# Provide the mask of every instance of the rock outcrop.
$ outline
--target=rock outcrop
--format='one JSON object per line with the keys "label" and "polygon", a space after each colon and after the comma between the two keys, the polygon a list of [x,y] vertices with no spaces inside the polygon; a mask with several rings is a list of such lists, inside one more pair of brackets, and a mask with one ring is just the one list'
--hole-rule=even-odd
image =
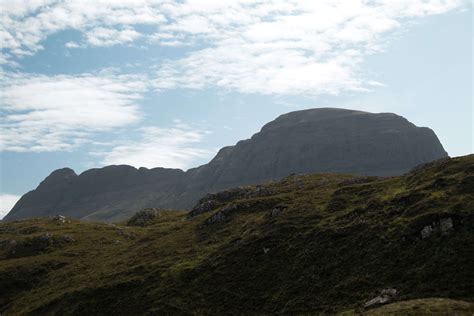
{"label": "rock outcrop", "polygon": [[393,302],[394,298],[396,298],[396,297],[398,293],[396,289],[392,288],[389,288],[381,290],[380,295],[368,301],[364,304],[364,308],[369,309],[367,308],[372,308]]}
{"label": "rock outcrop", "polygon": [[436,221],[429,225],[427,225],[420,231],[421,239],[425,239],[431,237],[433,234],[438,233],[442,235],[443,236],[448,235],[453,229],[453,221],[451,217],[446,217],[448,218],[441,218],[438,223],[437,221]]}
{"label": "rock outcrop", "polygon": [[130,218],[127,222],[127,226],[139,226],[143,227],[152,224],[155,219],[159,217],[161,213],[159,209],[151,208],[147,209],[145,209],[138,212]]}
{"label": "rock outcrop", "polygon": [[421,164],[448,157],[434,132],[430,128],[416,126],[400,116],[389,113],[374,114],[365,112],[330,108],[319,108],[288,113],[265,125],[260,132],[234,146],[224,147],[208,164],[186,171],[162,168],[146,169],[121,165],[88,170],[79,175],[67,168],[55,171],[40,184],[37,189],[25,194],[4,219],[8,220],[61,214],[73,218],[103,221],[118,221],[127,219],[138,209],[153,207],[172,209],[190,209],[202,196],[229,188],[279,179],[293,173],[322,173],[333,172],[383,176],[400,175]]}

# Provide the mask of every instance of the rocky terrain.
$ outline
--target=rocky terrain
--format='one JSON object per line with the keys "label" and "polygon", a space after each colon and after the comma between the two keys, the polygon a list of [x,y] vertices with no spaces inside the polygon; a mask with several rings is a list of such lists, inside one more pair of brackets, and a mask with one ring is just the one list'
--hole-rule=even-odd
{"label": "rocky terrain", "polygon": [[472,315],[474,311],[474,247],[474,155],[449,159],[443,159],[420,167],[402,176],[386,178],[337,174],[292,175],[275,182],[254,186],[243,186],[206,195],[189,212],[147,209],[120,224],[95,223],[80,221],[61,216],[5,222],[0,224],[0,313],[7,315],[75,314],[80,315],[109,314],[131,315],[144,314],[171,315],[200,314],[211,315],[234,314],[356,314],[383,315],[391,312],[406,315]]}
{"label": "rocky terrain", "polygon": [[73,218],[100,221],[120,221],[130,217],[137,210],[149,207],[180,209],[190,209],[203,195],[237,186],[261,183],[265,181],[280,179],[292,173],[330,172],[385,176],[401,175],[417,165],[448,156],[434,132],[428,128],[415,126],[404,118],[390,113],[376,114],[358,111],[328,108],[320,108],[288,113],[265,125],[259,133],[232,146],[221,149],[214,159],[207,164],[187,171],[160,168],[150,169],[142,168],[138,169],[128,166],[109,166],[104,168],[88,170],[79,175],[67,168],[54,171],[34,190],[24,195],[7,216],[6,220],[62,214]]}

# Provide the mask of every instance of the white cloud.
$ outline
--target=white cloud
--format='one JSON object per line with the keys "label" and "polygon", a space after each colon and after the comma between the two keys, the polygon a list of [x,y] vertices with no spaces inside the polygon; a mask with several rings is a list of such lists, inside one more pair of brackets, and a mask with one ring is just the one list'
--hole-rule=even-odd
{"label": "white cloud", "polygon": [[110,46],[132,42],[137,38],[140,37],[140,33],[131,28],[127,28],[122,30],[117,30],[110,28],[97,27],[93,29],[86,33],[86,42],[93,46]]}
{"label": "white cloud", "polygon": [[[158,90],[183,87],[199,89],[209,87],[216,87],[248,93],[279,94],[314,94],[371,89],[370,80],[360,68],[366,56],[383,50],[391,32],[405,28],[414,19],[446,12],[471,5],[468,0],[375,0],[371,1],[323,0],[319,1],[287,0],[256,1],[244,0],[191,0],[183,1],[159,0],[145,0],[95,1],[93,5],[78,1],[10,1],[2,1],[0,39],[6,52],[1,60],[5,62],[12,58],[34,53],[42,48],[42,41],[52,34],[67,29],[79,30],[82,34],[82,42],[66,43],[67,48],[94,46],[129,45],[142,38],[148,44],[175,47],[186,46],[187,55],[168,60],[159,65],[154,83]],[[139,31],[139,24],[146,24],[157,29],[148,33]]]}
{"label": "white cloud", "polygon": [[220,47],[204,49],[178,61],[172,61],[162,66],[158,73],[154,84],[158,90],[181,87],[200,89],[209,86],[215,86],[247,93],[277,94],[328,93],[336,93],[342,90],[366,90],[363,83],[356,73],[361,57],[349,51],[342,52],[337,56],[331,57],[323,61],[312,59],[303,51],[288,49],[271,49],[256,47],[237,40]]}
{"label": "white cloud", "polygon": [[182,87],[196,89],[215,87],[247,93],[276,94],[336,94],[342,91],[366,91],[377,85],[362,72],[361,66],[366,56],[383,50],[388,33],[402,28],[407,20],[428,15],[444,13],[463,6],[464,1],[407,1],[329,1],[279,1],[257,2],[245,1],[213,2],[203,9],[193,2],[170,5],[170,12],[181,17],[177,23],[165,25],[165,29],[197,37],[209,44],[204,48],[194,50],[183,58],[168,60],[159,67],[154,84],[158,90]]}
{"label": "white cloud", "polygon": [[48,151],[69,150],[89,140],[90,135],[94,133],[108,130],[137,122],[140,117],[139,110],[136,102],[142,97],[142,93],[146,88],[142,78],[124,75],[103,74],[85,74],[78,76],[59,75],[55,76],[20,74],[7,74],[1,82],[2,98],[0,124],[0,150],[19,152],[41,152]]}
{"label": "white cloud", "polygon": [[65,45],[65,47],[70,48],[78,48],[81,46],[75,42],[70,41],[72,42],[67,42]]}
{"label": "white cloud", "polygon": [[166,33],[158,32],[157,33],[153,33],[149,35],[148,36],[148,41],[153,44],[157,44],[161,46],[175,47],[192,45],[192,43],[188,41],[184,41],[184,36],[170,33]]}
{"label": "white cloud", "polygon": [[[10,51],[13,55],[20,56],[33,53],[44,48],[40,43],[53,33],[68,29],[75,29],[84,33],[86,42],[95,46],[100,45],[108,46],[132,41],[140,37],[138,33],[131,28],[135,24],[160,24],[166,19],[160,12],[160,1],[147,0],[123,1],[116,1],[100,0],[93,3],[80,1],[36,0],[1,0],[0,5],[0,41],[3,49]],[[118,27],[122,30],[111,30]]]}
{"label": "white cloud", "polygon": [[16,203],[21,197],[22,196],[10,194],[0,193],[0,219],[2,219],[13,207]]}
{"label": "white cloud", "polygon": [[139,129],[140,137],[136,140],[128,140],[116,143],[112,147],[112,148],[93,153],[93,155],[101,157],[103,165],[120,164],[125,164],[137,167],[146,167],[151,168],[160,166],[161,167],[186,169],[193,166],[196,159],[210,157],[214,152],[205,149],[199,148],[196,145],[203,142],[206,135],[211,133],[205,129],[192,127],[180,122],[176,122],[172,128],[146,127]]}

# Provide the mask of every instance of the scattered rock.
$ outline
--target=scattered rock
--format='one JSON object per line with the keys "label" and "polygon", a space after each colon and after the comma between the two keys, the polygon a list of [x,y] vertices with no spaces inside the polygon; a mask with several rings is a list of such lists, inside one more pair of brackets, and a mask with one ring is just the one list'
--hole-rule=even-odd
{"label": "scattered rock", "polygon": [[64,241],[68,243],[69,243],[77,241],[72,237],[68,235],[64,235],[63,238]]}
{"label": "scattered rock", "polygon": [[33,239],[33,240],[37,240],[42,243],[46,243],[49,244],[53,243],[53,235],[50,233],[46,233],[44,234],[39,236]]}
{"label": "scattered rock", "polygon": [[207,225],[212,224],[219,222],[223,222],[227,220],[228,219],[228,215],[221,211],[219,211],[206,220],[206,223]]}
{"label": "scattered rock", "polygon": [[385,304],[391,302],[390,298],[386,296],[378,296],[368,301],[364,304],[364,308],[370,308]]}
{"label": "scattered rock", "polygon": [[381,295],[383,295],[391,297],[396,297],[397,295],[397,290],[393,288],[386,288],[381,291]]}
{"label": "scattered rock", "polygon": [[218,205],[218,203],[214,200],[207,200],[197,204],[191,211],[188,215],[188,218],[191,218],[204,213],[209,212],[215,209]]}
{"label": "scattered rock", "polygon": [[272,195],[273,191],[266,187],[267,186],[258,185],[254,187],[239,187],[235,188],[214,193],[208,194],[198,202],[188,215],[188,218],[192,218],[198,215],[215,210],[221,205],[228,202],[240,199],[244,199],[260,197]]}
{"label": "scattered rock", "polygon": [[364,303],[364,308],[367,308],[366,309],[375,307],[393,302],[394,298],[396,297],[398,293],[396,289],[392,288],[389,288],[381,290],[380,295]]}
{"label": "scattered rock", "polygon": [[13,240],[10,242],[10,246],[9,257],[19,257],[32,256],[40,254],[48,250],[54,243],[53,235],[50,233],[45,233],[45,234],[33,237],[27,238],[23,240],[17,241]]}
{"label": "scattered rock", "polygon": [[206,224],[213,224],[217,222],[222,222],[226,221],[230,218],[230,214],[240,209],[246,207],[241,205],[231,203],[225,206],[219,211],[206,220]]}
{"label": "scattered rock", "polygon": [[434,230],[433,229],[431,225],[426,225],[420,232],[422,240],[423,239],[425,239],[431,236]]}
{"label": "scattered rock", "polygon": [[136,234],[132,232],[125,230],[124,228],[118,227],[117,230],[117,234],[124,237],[128,240],[132,240],[136,238]]}
{"label": "scattered rock", "polygon": [[51,219],[59,225],[61,225],[71,222],[69,221],[68,221],[66,217],[62,215],[57,215],[55,216]]}
{"label": "scattered rock", "polygon": [[449,218],[444,218],[440,220],[440,230],[442,235],[447,235],[453,228],[453,222],[451,217],[447,217]]}
{"label": "scattered rock", "polygon": [[270,216],[273,217],[279,214],[282,210],[281,208],[273,208],[270,213]]}
{"label": "scattered rock", "polygon": [[254,190],[248,191],[245,197],[248,198],[260,197],[269,196],[275,193],[270,189],[268,187],[262,186],[256,186],[256,187]]}
{"label": "scattered rock", "polygon": [[263,247],[263,251],[265,255],[266,254],[270,251],[270,248]]}
{"label": "scattered rock", "polygon": [[153,208],[148,208],[150,209],[145,209],[138,212],[128,220],[127,225],[130,226],[147,226],[153,223],[153,222],[156,218],[160,216],[161,212],[159,209]]}
{"label": "scattered rock", "polygon": [[422,230],[420,231],[421,239],[425,239],[430,237],[434,234],[439,232],[443,236],[447,235],[453,230],[454,226],[453,221],[451,217],[447,217],[445,218],[441,218],[439,222],[436,222],[436,221],[429,225],[424,226]]}

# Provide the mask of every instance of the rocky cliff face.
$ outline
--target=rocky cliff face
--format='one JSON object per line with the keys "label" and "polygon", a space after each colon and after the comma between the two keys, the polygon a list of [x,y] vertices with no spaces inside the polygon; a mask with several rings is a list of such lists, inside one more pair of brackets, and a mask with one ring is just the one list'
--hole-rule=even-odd
{"label": "rocky cliff face", "polygon": [[70,169],[61,169],[54,172],[41,183],[37,189],[26,194],[5,218],[6,220],[60,214],[83,219],[112,221],[128,219],[136,210],[148,207],[173,208],[191,208],[204,194],[240,185],[252,184],[281,178],[293,173],[337,172],[384,176],[400,175],[421,164],[448,156],[434,132],[428,128],[415,126],[404,118],[390,113],[377,114],[341,109],[321,108],[288,113],[265,125],[261,131],[247,140],[240,141],[236,145],[223,148],[209,164],[187,171],[160,168],[150,169],[142,168],[138,169],[128,166],[110,166],[100,169],[91,169],[78,176]]}

